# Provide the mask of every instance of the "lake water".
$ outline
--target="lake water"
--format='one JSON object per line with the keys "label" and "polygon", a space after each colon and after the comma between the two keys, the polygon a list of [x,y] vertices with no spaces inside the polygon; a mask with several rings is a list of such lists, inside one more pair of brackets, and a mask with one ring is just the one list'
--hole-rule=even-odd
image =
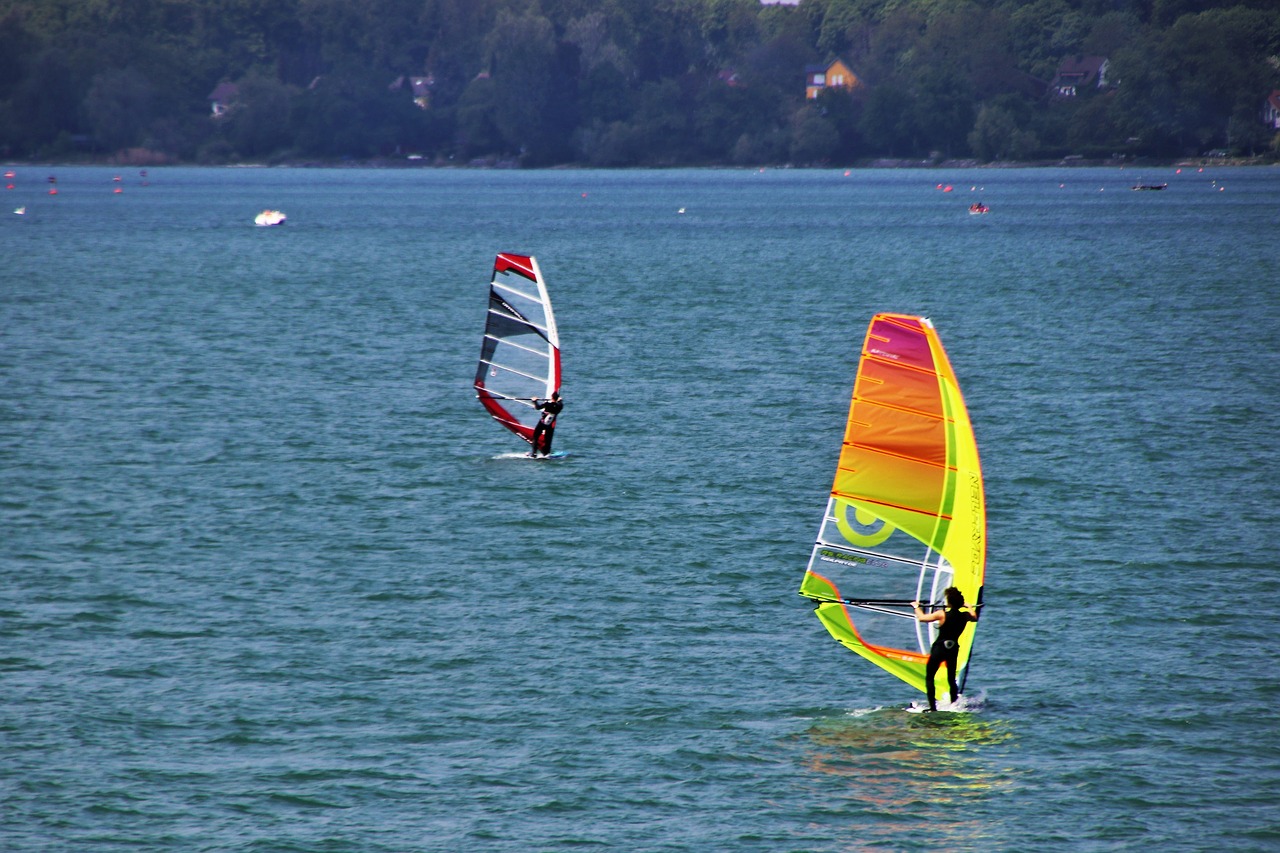
{"label": "lake water", "polygon": [[[1280,593],[1274,545],[1280,490],[1280,170],[1261,168],[643,172],[217,169],[19,168],[0,212],[0,843],[7,851],[711,851],[1280,849],[1280,692],[1272,622]],[[903,713],[919,694],[833,643],[797,591],[831,483],[860,344],[872,313],[924,313],[935,321],[966,395],[984,461],[990,515],[986,607],[968,684],[976,711],[932,716]],[[553,295],[564,348],[566,405],[555,440],[567,460],[535,463],[478,406],[471,388],[494,253],[536,254]],[[289,224],[255,229],[255,213],[279,207]],[[1164,192],[1130,192],[1132,184],[1166,182]]]}

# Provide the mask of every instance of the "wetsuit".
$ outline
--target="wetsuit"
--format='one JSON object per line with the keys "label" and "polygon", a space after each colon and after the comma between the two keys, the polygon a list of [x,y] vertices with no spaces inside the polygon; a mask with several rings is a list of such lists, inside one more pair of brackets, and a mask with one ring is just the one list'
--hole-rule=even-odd
{"label": "wetsuit", "polygon": [[959,650],[958,640],[969,622],[976,622],[977,618],[971,613],[954,608],[947,608],[946,617],[938,631],[937,637],[932,645],[926,668],[926,690],[930,710],[936,710],[934,677],[940,665],[945,662],[951,702],[957,702],[959,691],[956,678]]}
{"label": "wetsuit", "polygon": [[536,409],[542,410],[542,414],[533,432],[531,456],[541,452],[545,455],[549,455],[554,434],[556,418],[563,408],[563,402],[559,400],[535,400],[534,405]]}

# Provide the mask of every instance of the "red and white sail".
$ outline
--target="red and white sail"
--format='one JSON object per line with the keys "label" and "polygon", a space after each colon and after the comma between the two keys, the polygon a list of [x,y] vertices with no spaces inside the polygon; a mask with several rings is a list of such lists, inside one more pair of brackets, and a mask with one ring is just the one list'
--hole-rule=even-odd
{"label": "red and white sail", "polygon": [[479,400],[492,417],[512,432],[531,443],[533,430],[539,415],[533,404],[533,398],[548,398],[561,387],[561,360],[559,340],[554,317],[544,280],[534,257],[502,252],[496,257],[492,275],[483,342],[474,385]]}

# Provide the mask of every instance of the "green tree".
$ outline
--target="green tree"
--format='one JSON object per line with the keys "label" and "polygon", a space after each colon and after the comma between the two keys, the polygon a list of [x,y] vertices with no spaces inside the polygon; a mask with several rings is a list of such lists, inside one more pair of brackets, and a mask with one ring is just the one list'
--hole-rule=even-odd
{"label": "green tree", "polygon": [[733,149],[742,136],[758,135],[775,127],[776,102],[771,93],[740,85],[731,85],[718,78],[709,78],[697,96],[691,113],[699,157],[712,162],[726,162],[732,159]]}
{"label": "green tree", "polygon": [[743,134],[734,144],[730,157],[732,162],[739,165],[781,164],[786,162],[789,154],[790,135],[785,128],[768,128],[753,133]]}
{"label": "green tree", "polygon": [[384,73],[354,65],[346,65],[324,76],[315,87],[293,95],[292,127],[287,137],[297,145],[299,153],[348,158],[361,158],[392,155],[414,145],[423,127],[424,116],[403,91],[392,91],[387,88]]}
{"label": "green tree", "polygon": [[798,165],[814,165],[828,162],[837,155],[840,143],[840,135],[835,125],[822,114],[820,109],[814,105],[807,105],[796,112],[792,118],[791,144],[789,152],[791,161]]}
{"label": "green tree", "polygon": [[237,82],[239,90],[236,103],[223,120],[226,137],[234,150],[243,156],[256,158],[267,157],[290,145],[295,135],[289,119],[292,107],[292,89],[265,73],[256,73]]}
{"label": "green tree", "polygon": [[580,94],[581,116],[588,123],[608,123],[630,116],[634,108],[635,95],[622,72],[614,64],[606,62],[593,67],[580,81]]}
{"label": "green tree", "polygon": [[975,156],[981,160],[990,161],[1005,159],[1011,155],[1011,143],[1018,131],[1016,121],[1012,113],[1008,110],[997,106],[985,105],[980,110],[968,138],[969,145]]}
{"label": "green tree", "polygon": [[1081,45],[1081,52],[1085,55],[1110,57],[1117,50],[1135,41],[1141,34],[1141,24],[1136,15],[1126,12],[1110,11],[1092,20],[1089,31]]}
{"label": "green tree", "polygon": [[693,69],[714,70],[714,65],[699,39],[699,18],[697,9],[690,0],[653,0],[643,6],[643,13],[632,13],[633,40],[629,47],[629,53],[639,79],[645,83],[677,79]]}
{"label": "green tree", "polygon": [[623,51],[610,34],[608,18],[600,11],[593,11],[587,14],[574,18],[567,23],[563,40],[578,49],[579,72],[589,74],[603,67],[611,67],[622,76],[631,67]]}
{"label": "green tree", "polygon": [[506,151],[519,154],[532,164],[548,164],[568,155],[570,131],[576,122],[576,91],[571,90],[568,76],[563,73],[562,61],[568,61],[559,51],[552,24],[547,18],[529,11],[518,17],[505,9],[500,12],[488,40],[493,79],[493,121],[501,134]]}
{"label": "green tree", "polygon": [[916,113],[911,95],[905,86],[895,83],[887,83],[873,88],[868,96],[858,124],[859,135],[867,144],[869,153],[882,156],[901,156],[914,155],[920,151],[919,133],[913,120]]}
{"label": "green tree", "polygon": [[81,133],[80,108],[88,80],[74,62],[75,56],[58,46],[44,49],[33,58],[24,77],[14,88],[10,103],[15,122],[7,131],[9,142],[18,156],[35,156],[61,136]]}
{"label": "green tree", "polygon": [[498,0],[424,0],[418,22],[428,46],[423,70],[431,72],[436,79],[436,93],[441,101],[449,104],[458,103],[463,93],[479,72],[487,70],[484,61],[486,54],[485,40],[492,29],[499,9],[503,4]]}
{"label": "green tree", "polygon": [[692,110],[685,93],[677,81],[672,78],[647,83],[642,86],[632,124],[635,132],[642,143],[644,152],[640,162],[644,165],[667,166],[688,162],[697,156],[692,140],[690,114]]}
{"label": "green tree", "polygon": [[689,115],[690,107],[680,86],[676,81],[668,79],[643,84],[637,95],[637,106],[630,120],[613,122],[605,126],[587,127],[578,137],[578,149],[589,164],[602,166],[671,166],[696,160],[698,154],[694,145]]}
{"label": "green tree", "polygon": [[963,156],[969,153],[967,137],[973,127],[976,113],[975,100],[969,81],[958,75],[950,74],[936,66],[928,66],[915,80],[911,119],[916,146],[912,153],[922,156],[938,151],[946,156]]}
{"label": "green tree", "polygon": [[95,76],[83,103],[86,127],[96,144],[108,152],[139,144],[152,123],[154,94],[150,81],[136,70],[105,70]]}
{"label": "green tree", "polygon": [[14,11],[0,18],[0,102],[10,98],[14,90],[22,81],[26,65],[34,55],[39,45],[37,37],[26,29],[20,16]]}
{"label": "green tree", "polygon": [[1168,30],[1152,29],[1132,45],[1116,51],[1112,65],[1114,79],[1119,81],[1111,106],[1113,123],[1129,138],[1137,139],[1140,152],[1157,156],[1196,154],[1210,148],[1227,147],[1231,117],[1257,111],[1269,90],[1280,84],[1280,73],[1268,59],[1280,45],[1280,17],[1254,8],[1237,7],[1181,16]]}
{"label": "green tree", "polygon": [[699,34],[711,62],[719,66],[730,66],[759,41],[758,18],[760,5],[758,0],[704,0],[701,4]]}
{"label": "green tree", "polygon": [[472,157],[504,151],[504,139],[502,131],[496,121],[498,109],[498,95],[496,86],[488,74],[475,78],[468,86],[457,104],[457,142],[462,155]]}
{"label": "green tree", "polygon": [[1009,160],[1027,160],[1036,156],[1039,148],[1039,142],[1035,133],[1029,126],[1031,115],[1030,105],[1023,99],[1015,95],[1004,95],[983,105],[976,116],[973,129],[968,136],[969,147],[975,156],[984,161]]}
{"label": "green tree", "polygon": [[1052,78],[1062,57],[1080,53],[1086,33],[1085,24],[1074,11],[1068,0],[1035,0],[1029,3],[1016,4],[1009,16],[1011,47],[1022,69],[1046,81]]}
{"label": "green tree", "polygon": [[874,17],[882,4],[860,0],[827,0],[821,16],[821,23],[816,46],[824,54],[831,57],[838,56],[855,63],[866,56]]}
{"label": "green tree", "polygon": [[839,137],[837,149],[831,158],[843,161],[852,161],[853,153],[860,145],[858,130],[858,122],[860,115],[860,103],[847,91],[837,88],[830,88],[820,92],[812,104],[836,131]]}

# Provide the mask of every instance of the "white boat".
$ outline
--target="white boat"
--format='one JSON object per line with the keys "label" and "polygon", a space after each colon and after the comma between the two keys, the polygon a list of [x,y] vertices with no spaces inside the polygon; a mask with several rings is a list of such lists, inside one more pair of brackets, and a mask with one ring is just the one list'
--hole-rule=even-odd
{"label": "white boat", "polygon": [[255,225],[263,227],[281,225],[288,219],[283,212],[277,210],[265,209],[254,218]]}

